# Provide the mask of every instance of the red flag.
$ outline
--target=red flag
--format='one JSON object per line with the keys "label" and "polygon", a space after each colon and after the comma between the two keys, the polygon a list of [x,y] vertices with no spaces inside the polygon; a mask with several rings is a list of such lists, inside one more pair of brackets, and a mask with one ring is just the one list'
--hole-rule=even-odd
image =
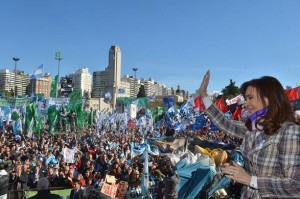
{"label": "red flag", "polygon": [[199,108],[199,112],[201,112],[205,110],[205,106],[202,100],[202,98],[203,97],[199,96],[198,97],[194,99],[194,103],[196,108]]}
{"label": "red flag", "polygon": [[226,105],[223,97],[220,97],[215,103],[218,108],[224,113],[228,111],[228,106]]}
{"label": "red flag", "polygon": [[291,101],[295,100],[300,99],[300,86],[297,87],[289,90],[287,90],[285,91],[287,95],[289,101]]}
{"label": "red flag", "polygon": [[237,106],[233,114],[232,115],[232,119],[235,120],[239,119],[239,118],[241,115],[242,111],[242,107],[241,106]]}

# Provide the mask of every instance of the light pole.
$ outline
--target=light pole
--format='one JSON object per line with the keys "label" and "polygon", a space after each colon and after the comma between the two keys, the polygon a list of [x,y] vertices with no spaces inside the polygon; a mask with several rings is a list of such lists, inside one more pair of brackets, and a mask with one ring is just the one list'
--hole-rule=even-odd
{"label": "light pole", "polygon": [[56,99],[58,96],[58,91],[59,85],[58,87],[59,83],[59,79],[60,65],[60,61],[64,58],[61,58],[60,53],[61,52],[56,52],[55,59],[58,60],[58,74],[56,88]]}
{"label": "light pole", "polygon": [[136,99],[136,71],[139,69],[136,67],[131,69],[134,71],[134,96]]}
{"label": "light pole", "polygon": [[14,85],[14,98],[16,98],[16,78],[17,70],[16,72],[17,66],[17,62],[21,59],[18,57],[14,57],[12,58],[15,62],[15,69],[14,74],[15,72]]}

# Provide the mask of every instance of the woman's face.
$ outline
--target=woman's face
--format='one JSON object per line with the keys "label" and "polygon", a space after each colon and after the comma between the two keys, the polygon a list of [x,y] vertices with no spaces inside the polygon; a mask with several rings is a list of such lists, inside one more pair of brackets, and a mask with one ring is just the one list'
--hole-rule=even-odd
{"label": "woman's face", "polygon": [[[246,97],[244,105],[247,110],[248,108],[249,114],[250,115],[251,115],[256,112],[264,108],[263,102],[259,95],[258,94],[256,88],[252,86],[248,86],[247,90],[246,88],[245,99]],[[268,105],[268,100],[266,97],[264,100],[266,105]]]}

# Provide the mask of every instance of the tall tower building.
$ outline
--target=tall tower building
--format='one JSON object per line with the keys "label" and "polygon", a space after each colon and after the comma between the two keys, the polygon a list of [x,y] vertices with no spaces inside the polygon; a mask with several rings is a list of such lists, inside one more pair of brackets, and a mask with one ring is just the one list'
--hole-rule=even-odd
{"label": "tall tower building", "polygon": [[114,46],[110,47],[109,54],[108,65],[105,69],[104,71],[95,71],[93,74],[93,78],[92,97],[94,98],[99,97],[103,97],[104,93],[110,92],[112,96],[114,106],[116,101],[118,90],[121,86],[121,51],[119,46]]}
{"label": "tall tower building", "polygon": [[112,93],[112,97],[114,106],[115,106],[118,90],[119,87],[120,89],[121,84],[121,51],[119,46],[112,46],[109,51],[109,64],[107,68],[108,68],[108,84],[106,90]]}

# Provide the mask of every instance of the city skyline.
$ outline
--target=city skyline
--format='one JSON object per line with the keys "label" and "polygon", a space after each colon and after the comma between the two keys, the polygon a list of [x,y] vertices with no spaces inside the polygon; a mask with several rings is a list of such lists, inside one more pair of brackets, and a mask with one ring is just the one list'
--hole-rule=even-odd
{"label": "city skyline", "polygon": [[156,81],[164,84],[169,88],[179,86],[193,94],[198,87],[206,70],[211,69],[211,80],[208,90],[213,91],[219,91],[229,84],[230,79],[236,82],[237,87],[247,80],[265,75],[274,76],[280,80],[284,87],[288,86],[295,87],[299,85],[299,78],[300,62],[298,54],[300,50],[300,24],[299,1],[293,0],[286,1],[274,0],[243,2],[235,0],[210,2],[193,0],[188,2],[183,2],[178,0],[154,1],[100,1],[92,0],[87,3],[77,0],[70,2],[54,0],[50,2],[34,0],[27,2],[20,0],[13,0],[2,4],[0,9],[1,25],[0,40],[1,44],[0,53],[0,68],[13,70],[15,64],[11,57],[19,57],[18,68],[30,74],[40,65],[44,64],[44,71],[49,73],[53,76],[57,74],[57,62],[54,58],[55,52],[60,51],[62,55],[60,76],[64,76],[80,68],[88,67],[90,71],[100,71],[108,66],[108,50],[111,45],[118,45],[122,50],[122,71],[121,76],[128,75],[134,76],[133,67],[139,68],[136,74],[137,78],[152,78]]}

